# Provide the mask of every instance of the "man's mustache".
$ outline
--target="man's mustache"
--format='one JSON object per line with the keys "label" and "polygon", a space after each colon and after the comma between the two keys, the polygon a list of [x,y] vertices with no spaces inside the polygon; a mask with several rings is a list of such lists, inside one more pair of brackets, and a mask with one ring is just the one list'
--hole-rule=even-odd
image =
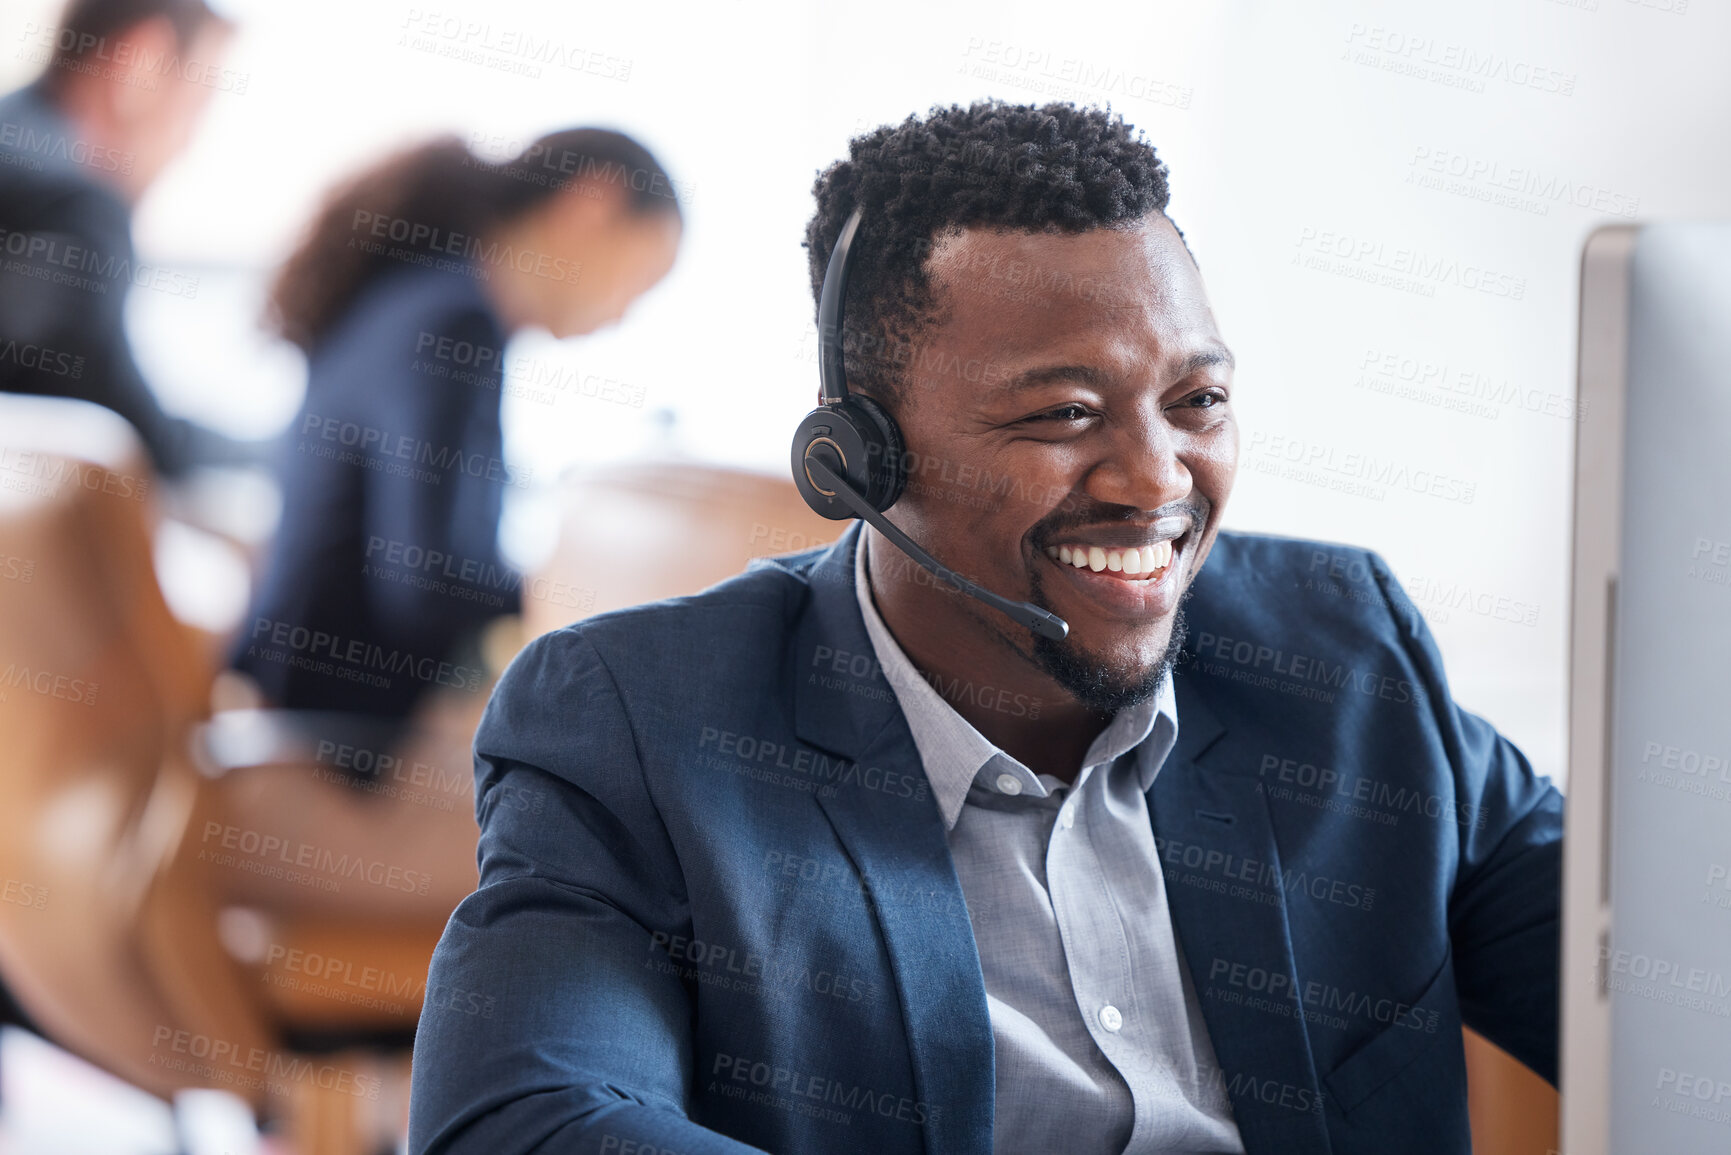
{"label": "man's mustache", "polygon": [[1151,526],[1160,520],[1177,517],[1185,518],[1189,524],[1188,532],[1198,530],[1207,523],[1213,506],[1205,497],[1193,494],[1184,501],[1171,503],[1154,510],[1144,510],[1127,505],[1070,499],[1037,523],[1030,532],[1030,539],[1038,550],[1059,542],[1062,535],[1082,529],[1122,526],[1126,523],[1145,523]]}

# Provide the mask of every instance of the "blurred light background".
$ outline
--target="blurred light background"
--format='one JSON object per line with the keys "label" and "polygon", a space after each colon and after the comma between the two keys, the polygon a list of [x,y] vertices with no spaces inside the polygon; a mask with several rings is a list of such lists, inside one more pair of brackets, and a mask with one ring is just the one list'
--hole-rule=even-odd
{"label": "blurred light background", "polygon": [[[538,479],[509,510],[503,544],[517,562],[532,565],[553,546],[552,482],[566,466],[657,450],[781,472],[790,430],[815,397],[815,339],[802,238],[813,177],[860,131],[932,105],[984,97],[1109,103],[1146,132],[1172,168],[1173,214],[1198,256],[1223,330],[1236,352],[1243,456],[1229,527],[1366,544],[1386,556],[1432,622],[1460,702],[1488,716],[1526,750],[1540,771],[1561,778],[1578,252],[1592,228],[1629,219],[1723,216],[1731,207],[1725,51],[1731,32],[1726,6],[1678,0],[1544,0],[1176,4],[745,3],[609,5],[520,0],[412,5],[364,0],[230,0],[218,6],[242,26],[227,64],[244,83],[218,95],[193,149],[150,194],[135,223],[142,258],[198,276],[196,297],[134,292],[128,324],[165,405],[239,434],[268,435],[292,417],[302,388],[299,356],[256,325],[263,285],[330,183],[386,151],[437,132],[455,132],[496,154],[554,127],[587,122],[626,130],[652,147],[687,195],[687,238],[674,273],[614,330],[572,343],[522,338],[512,346],[512,373],[628,383],[641,408],[562,392],[554,405],[507,398],[508,454]],[[34,72],[21,45],[59,10],[53,0],[9,0],[0,14],[0,82],[9,89]],[[245,595],[212,568],[204,614],[239,619]],[[607,62],[581,71],[535,57],[547,45],[563,58]]]}

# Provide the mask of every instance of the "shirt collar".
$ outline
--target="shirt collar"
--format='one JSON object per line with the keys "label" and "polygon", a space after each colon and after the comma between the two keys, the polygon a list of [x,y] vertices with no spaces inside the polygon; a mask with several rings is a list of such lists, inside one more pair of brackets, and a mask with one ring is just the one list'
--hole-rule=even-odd
{"label": "shirt collar", "polygon": [[[912,664],[877,612],[870,586],[867,546],[871,536],[862,528],[855,554],[855,586],[860,610],[878,662],[904,713],[948,831],[956,825],[972,783],[983,776],[992,784],[1006,774],[1016,779],[1020,793],[1045,798],[1057,780],[1036,774],[988,740],[950,705]],[[1089,747],[1075,786],[1097,766],[1110,764],[1127,751],[1137,749],[1136,765],[1142,791],[1146,792],[1175,741],[1178,721],[1170,671],[1152,697],[1118,712]],[[1163,722],[1155,742],[1145,742],[1159,721]],[[975,693],[996,692],[992,687],[977,687]]]}

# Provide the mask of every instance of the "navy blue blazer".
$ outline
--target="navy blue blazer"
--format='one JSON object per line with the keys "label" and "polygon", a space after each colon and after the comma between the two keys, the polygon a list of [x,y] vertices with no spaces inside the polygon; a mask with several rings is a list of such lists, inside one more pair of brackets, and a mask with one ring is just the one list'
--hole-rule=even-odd
{"label": "navy blue blazer", "polygon": [[[433,959],[415,1049],[410,1134],[413,1152],[837,1152],[984,1155],[993,1149],[994,1051],[981,966],[941,819],[904,716],[875,664],[853,591],[854,526],[833,547],[762,564],[701,594],[592,618],[534,641],[503,676],[475,738],[481,886],[454,912]],[[1453,705],[1430,633],[1380,558],[1358,548],[1222,533],[1186,602],[1190,636],[1175,679],[1180,736],[1149,795],[1171,910],[1247,1152],[1256,1155],[1464,1152],[1470,1148],[1460,1025],[1470,1024],[1554,1083],[1557,1047],[1561,797],[1489,723]]]}
{"label": "navy blue blazer", "polygon": [[[503,330],[481,286],[479,268],[429,269],[410,265],[368,284],[310,355],[306,396],[279,449],[284,511],[248,615],[231,651],[230,663],[255,678],[271,704],[289,709],[352,712],[400,722],[435,687],[473,688],[482,672],[465,650],[490,619],[521,608],[520,575],[503,560],[496,545],[506,485],[515,479],[503,462],[501,411]],[[364,654],[360,662],[332,660],[332,654]],[[303,645],[294,639],[309,636],[323,641]]]}

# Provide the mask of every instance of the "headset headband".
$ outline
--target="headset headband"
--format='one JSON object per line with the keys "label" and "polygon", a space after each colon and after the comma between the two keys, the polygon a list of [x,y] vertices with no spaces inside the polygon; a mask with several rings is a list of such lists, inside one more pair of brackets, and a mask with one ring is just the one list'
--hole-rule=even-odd
{"label": "headset headband", "polygon": [[820,406],[835,406],[845,400],[849,392],[845,375],[843,331],[846,288],[852,262],[852,246],[862,218],[863,208],[857,205],[839,233],[828,262],[819,302],[820,372]]}

